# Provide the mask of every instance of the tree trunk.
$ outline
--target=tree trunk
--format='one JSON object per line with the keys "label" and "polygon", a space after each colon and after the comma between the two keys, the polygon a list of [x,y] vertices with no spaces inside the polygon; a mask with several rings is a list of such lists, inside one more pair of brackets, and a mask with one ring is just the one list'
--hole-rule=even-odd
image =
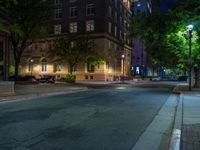
{"label": "tree trunk", "polygon": [[14,57],[15,65],[15,79],[17,80],[19,76],[19,67],[21,58],[22,52],[17,49],[17,45],[15,45],[13,44]]}
{"label": "tree trunk", "polygon": [[20,63],[19,59],[15,59],[15,79],[17,80],[19,76],[19,67]]}
{"label": "tree trunk", "polygon": [[69,63],[69,73],[72,74],[73,72],[73,64]]}
{"label": "tree trunk", "polygon": [[194,70],[195,75],[194,73],[195,77],[195,82],[194,87],[196,88],[200,88],[200,67],[196,67]]}

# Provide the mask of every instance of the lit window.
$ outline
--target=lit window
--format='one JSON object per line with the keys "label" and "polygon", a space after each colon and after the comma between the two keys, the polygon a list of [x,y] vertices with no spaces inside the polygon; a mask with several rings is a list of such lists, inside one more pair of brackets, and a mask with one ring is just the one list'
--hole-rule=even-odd
{"label": "lit window", "polygon": [[76,43],[73,41],[70,42],[70,47],[73,48],[75,47]]}
{"label": "lit window", "polygon": [[47,72],[47,63],[46,59],[43,59],[41,63],[42,63],[41,68],[42,73],[43,72]]}
{"label": "lit window", "polygon": [[69,29],[70,33],[74,33],[77,32],[77,22],[74,22],[69,24]]}
{"label": "lit window", "polygon": [[57,35],[61,34],[62,27],[60,26],[62,25],[54,25],[54,34]]}
{"label": "lit window", "polygon": [[56,71],[59,72],[61,71],[61,64],[56,64]]}
{"label": "lit window", "polygon": [[95,26],[94,21],[95,20],[88,20],[90,21],[86,21],[86,31],[90,32],[88,31],[94,31]]}

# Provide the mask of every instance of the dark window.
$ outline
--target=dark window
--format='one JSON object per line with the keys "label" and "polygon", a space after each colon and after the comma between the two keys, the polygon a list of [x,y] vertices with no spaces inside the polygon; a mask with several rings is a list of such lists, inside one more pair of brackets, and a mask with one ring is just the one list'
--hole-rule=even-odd
{"label": "dark window", "polygon": [[55,0],[54,3],[55,1],[55,5],[57,5],[61,4],[61,0]]}
{"label": "dark window", "polygon": [[94,15],[95,13],[95,8],[94,4],[88,4],[86,8],[88,9],[86,11],[87,15]]}
{"label": "dark window", "polygon": [[70,7],[70,17],[77,17],[78,14],[77,7]]}
{"label": "dark window", "polygon": [[72,2],[76,2],[78,0],[69,0],[70,4]]}
{"label": "dark window", "polygon": [[87,66],[87,71],[90,72],[94,72],[95,66],[92,64],[88,63]]}
{"label": "dark window", "polygon": [[60,9],[55,9],[55,19],[61,19],[62,17],[62,10]]}

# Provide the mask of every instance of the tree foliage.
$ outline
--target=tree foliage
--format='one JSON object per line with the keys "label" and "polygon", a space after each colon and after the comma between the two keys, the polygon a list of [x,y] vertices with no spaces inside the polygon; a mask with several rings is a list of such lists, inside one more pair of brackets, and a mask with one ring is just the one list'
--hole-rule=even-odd
{"label": "tree foliage", "polygon": [[[200,81],[199,77],[198,72],[200,72],[200,13],[199,15],[200,9],[200,0],[177,0],[172,6],[169,2],[168,10],[164,12],[157,9],[153,10],[152,14],[142,14],[135,16],[132,25],[131,38],[140,37],[141,42],[145,43],[147,53],[153,60],[154,62],[158,63],[167,67],[174,67],[184,69],[188,69],[192,62],[193,68],[195,72],[196,80]],[[187,26],[190,24],[194,24],[194,29],[192,35],[192,61],[189,60],[189,39],[187,31]]]}
{"label": "tree foliage", "polygon": [[10,44],[11,42],[15,63],[15,75],[18,76],[18,70],[22,54],[27,47],[33,43],[36,39],[44,37],[46,35],[48,27],[50,24],[51,19],[53,15],[53,7],[52,3],[48,0],[2,0],[0,4],[0,18],[1,22],[0,23],[0,29],[2,29],[8,31],[10,39]]}
{"label": "tree foliage", "polygon": [[141,41],[145,44],[148,55],[155,61],[164,66],[169,67],[178,67],[184,69],[188,69],[189,41],[186,27],[190,24],[194,24],[194,29],[192,37],[192,56],[193,64],[191,64],[197,68],[200,68],[200,20],[200,0],[182,0],[180,1],[176,1],[173,5],[169,5],[167,12],[162,12],[157,9],[153,10],[152,14],[147,14],[149,15],[143,14],[138,15],[133,19],[132,26],[131,37],[140,37]]}
{"label": "tree foliage", "polygon": [[89,38],[89,36],[85,35],[78,36],[76,35],[69,35],[66,37],[60,37],[56,38],[52,44],[50,46],[48,52],[50,58],[51,58],[56,62],[64,62],[68,64],[70,74],[72,74],[73,70],[73,68],[81,62],[88,62],[92,63],[96,61],[100,61],[102,58],[95,50],[95,46],[94,41]]}

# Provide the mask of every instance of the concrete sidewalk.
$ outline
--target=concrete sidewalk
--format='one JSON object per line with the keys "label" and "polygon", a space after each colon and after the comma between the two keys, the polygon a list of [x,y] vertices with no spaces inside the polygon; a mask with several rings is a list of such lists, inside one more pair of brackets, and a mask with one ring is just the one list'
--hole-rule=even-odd
{"label": "concrete sidewalk", "polygon": [[152,121],[152,122],[138,140],[136,144],[131,150],[156,150],[160,149],[164,150],[168,149],[169,150],[200,150],[200,89],[194,89],[190,92],[188,92],[188,85],[185,83],[177,86],[174,90],[175,95],[171,95],[165,104],[158,113],[158,114]]}
{"label": "concrete sidewalk", "polygon": [[200,150],[200,89],[198,89],[198,90],[190,92],[184,92],[182,93],[183,97],[182,106],[183,104],[183,112],[182,123],[182,127],[181,146],[180,150]]}
{"label": "concrete sidewalk", "polygon": [[34,97],[43,96],[49,96],[54,95],[65,94],[74,92],[85,91],[89,89],[87,87],[82,85],[78,85],[66,84],[59,83],[57,84],[16,84],[15,87],[15,95],[7,96],[0,97],[0,102],[10,100],[20,100],[29,99]]}
{"label": "concrete sidewalk", "polygon": [[179,85],[175,90],[176,94],[180,94],[179,101],[175,118],[175,121],[173,133],[170,146],[169,149],[172,150],[199,150],[200,148],[200,89],[192,89],[192,91],[187,91],[189,86],[185,85]]}
{"label": "concrete sidewalk", "polygon": [[169,143],[170,141],[171,131],[174,121],[174,117],[176,112],[176,108],[178,103],[177,99],[177,95],[173,94],[172,94],[165,103],[152,121],[151,123],[140,137],[137,142],[131,150],[164,150],[168,149]]}

